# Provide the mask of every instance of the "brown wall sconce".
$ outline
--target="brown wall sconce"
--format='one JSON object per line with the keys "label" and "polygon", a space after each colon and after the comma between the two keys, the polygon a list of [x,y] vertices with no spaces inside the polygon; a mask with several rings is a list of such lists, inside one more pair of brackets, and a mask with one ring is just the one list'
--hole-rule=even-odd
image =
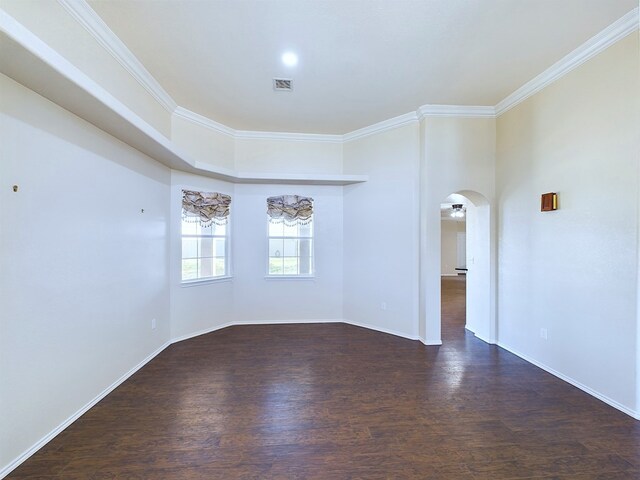
{"label": "brown wall sconce", "polygon": [[544,212],[549,211],[553,211],[558,209],[557,193],[552,192],[548,193],[542,194],[541,199],[541,211]]}

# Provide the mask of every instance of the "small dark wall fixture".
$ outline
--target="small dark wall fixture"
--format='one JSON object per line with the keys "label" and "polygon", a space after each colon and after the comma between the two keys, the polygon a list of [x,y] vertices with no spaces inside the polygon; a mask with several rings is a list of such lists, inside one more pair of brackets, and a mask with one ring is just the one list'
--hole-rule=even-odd
{"label": "small dark wall fixture", "polygon": [[542,194],[541,199],[541,211],[544,212],[549,211],[553,211],[558,209],[557,193],[553,192]]}

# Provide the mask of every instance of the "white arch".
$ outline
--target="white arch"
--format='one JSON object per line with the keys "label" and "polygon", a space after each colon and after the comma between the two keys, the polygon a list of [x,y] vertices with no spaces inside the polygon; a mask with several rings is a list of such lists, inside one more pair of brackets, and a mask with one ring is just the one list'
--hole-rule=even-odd
{"label": "white arch", "polygon": [[[496,277],[495,218],[491,204],[485,195],[473,190],[457,190],[440,199],[440,204],[452,193],[461,195],[470,201],[467,210],[467,327],[479,338],[489,343],[497,343],[497,328],[495,302],[496,294]],[[429,209],[426,237],[426,254],[421,261],[421,295],[423,299],[421,311],[421,329],[424,333],[423,341],[427,344],[441,344],[441,298],[440,275],[441,271],[440,210],[439,205]]]}

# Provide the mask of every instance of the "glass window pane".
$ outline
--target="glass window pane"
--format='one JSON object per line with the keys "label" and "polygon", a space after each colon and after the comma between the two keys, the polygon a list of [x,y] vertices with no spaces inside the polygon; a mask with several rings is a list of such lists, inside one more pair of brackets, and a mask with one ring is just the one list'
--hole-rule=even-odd
{"label": "glass window pane", "polygon": [[182,260],[182,280],[190,280],[198,278],[198,263],[197,259],[191,259],[189,260]]}
{"label": "glass window pane", "polygon": [[284,225],[284,236],[292,237],[296,237],[299,236],[298,233],[298,226],[299,225],[295,224],[292,226]]}
{"label": "glass window pane", "polygon": [[221,225],[217,225],[213,224],[212,227],[212,234],[218,236],[226,236],[228,224]]}
{"label": "glass window pane", "polygon": [[210,236],[208,235],[213,235],[213,225],[209,225],[209,226],[202,227],[201,225],[199,233],[201,235],[205,235]]}
{"label": "glass window pane", "polygon": [[297,242],[299,242],[299,251],[298,255],[301,257],[310,257],[312,254],[312,239],[301,239]]}
{"label": "glass window pane", "polygon": [[269,221],[268,220],[268,224],[269,236],[283,236],[283,224],[281,223],[276,223]]}
{"label": "glass window pane", "polygon": [[283,258],[281,257],[270,257],[269,260],[269,274],[271,275],[275,275],[282,274],[283,272]]}
{"label": "glass window pane", "polygon": [[299,236],[304,237],[311,237],[313,233],[313,221],[312,221],[305,225],[300,225],[299,230]]}
{"label": "glass window pane", "polygon": [[284,241],[281,239],[269,239],[269,257],[280,257],[284,256]]}
{"label": "glass window pane", "polygon": [[196,258],[198,255],[198,240],[195,238],[182,238],[182,258]]}
{"label": "glass window pane", "polygon": [[209,258],[214,256],[213,243],[214,238],[206,237],[202,237],[200,240],[200,247],[199,256]]}
{"label": "glass window pane", "polygon": [[182,226],[181,230],[183,235],[193,235],[197,234],[197,223],[188,221],[182,220]]}
{"label": "glass window pane", "polygon": [[309,275],[313,274],[313,260],[312,256],[309,256],[305,257],[299,257],[299,274],[304,275]]}
{"label": "glass window pane", "polygon": [[284,260],[284,274],[287,275],[294,275],[298,274],[298,258],[296,257],[285,257]]}
{"label": "glass window pane", "polygon": [[215,239],[214,240],[214,255],[217,257],[224,257],[226,254],[226,249],[225,247],[226,243],[226,239],[222,238],[217,238]]}
{"label": "glass window pane", "polygon": [[290,257],[299,255],[297,250],[298,250],[297,246],[298,244],[298,240],[296,239],[285,239],[284,242],[284,256]]}
{"label": "glass window pane", "polygon": [[200,258],[199,261],[199,277],[202,278],[210,277],[214,276],[214,267],[213,269],[214,259],[212,258]]}
{"label": "glass window pane", "polygon": [[226,262],[224,257],[216,257],[214,261],[215,272],[215,276],[222,276],[226,275],[226,270],[225,266]]}

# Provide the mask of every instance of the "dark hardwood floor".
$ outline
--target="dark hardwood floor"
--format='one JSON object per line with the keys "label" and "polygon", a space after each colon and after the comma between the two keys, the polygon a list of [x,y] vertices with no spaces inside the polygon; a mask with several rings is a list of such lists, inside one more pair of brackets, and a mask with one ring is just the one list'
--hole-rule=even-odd
{"label": "dark hardwood floor", "polygon": [[342,324],[251,326],[233,327],[171,346],[12,473],[10,479],[373,479],[508,479],[535,478],[616,480],[640,478],[640,423],[501,349],[484,343],[464,331],[464,279],[452,278],[443,282],[443,347],[426,347],[417,342]]}

